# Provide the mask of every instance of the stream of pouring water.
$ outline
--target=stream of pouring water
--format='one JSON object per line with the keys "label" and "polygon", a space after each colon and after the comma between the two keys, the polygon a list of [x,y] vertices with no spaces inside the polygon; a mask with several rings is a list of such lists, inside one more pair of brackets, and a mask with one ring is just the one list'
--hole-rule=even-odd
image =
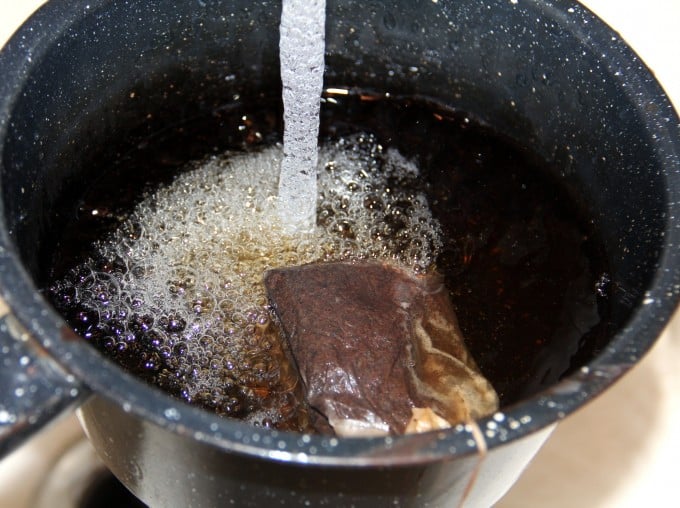
{"label": "stream of pouring water", "polygon": [[[280,34],[280,59],[284,113],[284,154],[281,165],[278,189],[278,214],[285,232],[291,233],[313,229],[316,216],[318,142],[320,100],[323,84],[325,42],[325,0],[283,0]],[[486,455],[486,442],[476,423],[471,421],[471,427],[477,431],[472,433],[478,449],[478,460],[457,505],[462,506],[476,484],[479,469]]]}
{"label": "stream of pouring water", "polygon": [[317,167],[320,100],[323,83],[325,40],[325,0],[283,0],[280,30],[280,59],[284,113],[284,156],[282,161],[278,187],[279,215],[286,231],[292,232],[312,229],[315,223],[317,190]]}

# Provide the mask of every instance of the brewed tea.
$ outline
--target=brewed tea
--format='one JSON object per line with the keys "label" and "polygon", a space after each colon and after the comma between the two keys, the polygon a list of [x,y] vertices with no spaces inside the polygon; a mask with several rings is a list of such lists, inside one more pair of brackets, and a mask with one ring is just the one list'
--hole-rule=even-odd
{"label": "brewed tea", "polygon": [[179,398],[225,415],[245,418],[257,425],[308,431],[310,419],[286,351],[272,322],[260,280],[265,269],[314,261],[387,259],[419,274],[437,270],[445,280],[466,343],[483,374],[491,381],[504,405],[554,382],[571,369],[573,354],[594,354],[606,335],[607,297],[595,285],[607,269],[597,235],[584,214],[560,185],[555,171],[519,143],[507,140],[468,115],[424,101],[348,91],[340,96],[327,95],[322,114],[322,144],[316,230],[290,243],[268,209],[276,190],[276,170],[282,151],[274,145],[280,128],[275,116],[248,103],[231,108],[229,116],[213,115],[183,126],[177,137],[192,144],[186,154],[215,153],[215,140],[191,136],[191,132],[210,132],[210,124],[234,120],[244,125],[243,138],[229,145],[227,153],[174,161],[169,171],[158,171],[159,162],[181,153],[170,130],[162,143],[141,145],[137,156],[113,164],[115,187],[103,178],[81,202],[77,220],[67,227],[53,269],[48,293],[57,308],[78,333],[125,368]]}

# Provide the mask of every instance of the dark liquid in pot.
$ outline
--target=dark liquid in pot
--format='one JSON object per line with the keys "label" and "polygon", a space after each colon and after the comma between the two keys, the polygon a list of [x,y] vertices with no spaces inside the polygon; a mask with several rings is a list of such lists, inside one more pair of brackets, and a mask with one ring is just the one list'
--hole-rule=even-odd
{"label": "dark liquid in pot", "polygon": [[[444,274],[467,345],[486,377],[492,382],[504,406],[549,385],[597,353],[609,336],[605,280],[608,268],[595,230],[555,177],[558,168],[550,168],[521,145],[504,138],[467,115],[416,99],[389,99],[368,94],[329,96],[322,112],[322,137],[329,139],[345,138],[357,132],[370,132],[382,148],[394,147],[418,164],[421,177],[407,181],[412,193],[425,193],[431,214],[440,223],[442,244],[433,265]],[[277,141],[280,118],[276,101],[261,100],[258,108],[246,103],[224,108],[209,116],[173,126],[148,139],[110,165],[104,176],[94,183],[79,205],[78,218],[67,226],[52,268],[48,296],[77,332],[125,368],[179,398],[229,416],[244,417],[263,411],[268,415],[250,420],[257,424],[304,431],[307,416],[298,406],[293,372],[288,372],[287,360],[266,318],[257,330],[259,315],[242,325],[255,327],[247,365],[232,366],[218,390],[187,394],[181,380],[192,373],[176,358],[185,354],[182,338],[191,324],[174,318],[170,308],[162,315],[134,314],[102,315],[81,299],[77,283],[88,278],[87,270],[71,270],[97,251],[92,246],[121,224],[145,192],[167,182],[186,167],[185,162],[227,149],[249,150]],[[129,269],[120,258],[95,256],[98,269],[119,275]],[[399,231],[405,227],[396,213],[387,220],[399,251]],[[135,225],[125,225],[132,240],[141,234]],[[221,368],[206,358],[204,368]],[[394,182],[393,188],[400,189],[405,181]],[[338,232],[351,238],[352,232]]]}

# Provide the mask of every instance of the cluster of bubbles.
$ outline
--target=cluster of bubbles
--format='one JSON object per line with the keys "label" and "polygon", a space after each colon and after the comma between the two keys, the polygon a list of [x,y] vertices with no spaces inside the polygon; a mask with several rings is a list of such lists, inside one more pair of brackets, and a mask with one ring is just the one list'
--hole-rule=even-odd
{"label": "cluster of bubbles", "polygon": [[322,149],[320,156],[323,166],[319,173],[319,199],[317,209],[317,224],[332,259],[374,259],[391,261],[417,272],[425,271],[432,266],[441,246],[439,224],[432,216],[417,166],[405,158],[394,148],[386,150],[370,135],[360,135],[351,138],[341,139],[335,143]]}
{"label": "cluster of bubbles", "polygon": [[167,185],[144,197],[119,229],[93,246],[91,258],[50,287],[51,299],[77,332],[133,373],[186,401],[228,416],[244,418],[255,424],[302,431],[308,423],[296,374],[271,315],[261,277],[267,269],[319,261],[376,259],[398,264],[418,272],[429,269],[440,249],[440,228],[430,213],[416,166],[392,149],[384,150],[371,135],[358,135],[323,146],[319,155],[317,226],[313,231],[291,232],[282,227],[277,210],[278,169],[283,155],[279,145],[249,154],[229,153],[198,162]]}

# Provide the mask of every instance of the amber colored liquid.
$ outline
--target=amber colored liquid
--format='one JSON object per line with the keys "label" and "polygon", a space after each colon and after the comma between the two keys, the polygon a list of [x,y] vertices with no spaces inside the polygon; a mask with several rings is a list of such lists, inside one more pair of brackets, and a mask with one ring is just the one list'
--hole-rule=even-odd
{"label": "amber colored liquid", "polygon": [[[426,192],[432,214],[441,224],[443,244],[434,268],[444,274],[467,346],[481,369],[497,390],[503,406],[548,386],[599,352],[609,336],[607,295],[597,283],[607,274],[607,263],[597,235],[587,217],[559,182],[557,171],[539,159],[518,140],[506,139],[468,115],[415,99],[390,99],[370,94],[352,93],[327,100],[322,110],[322,138],[336,139],[358,132],[372,132],[383,147],[394,147],[418,163],[422,177],[417,190]],[[103,177],[93,184],[78,206],[78,219],[67,225],[52,269],[47,292],[56,307],[79,334],[131,372],[180,398],[185,398],[170,359],[154,353],[153,338],[141,315],[130,327],[140,331],[134,347],[122,353],[111,348],[115,327],[103,326],[71,290],[55,289],[54,283],[93,253],[92,244],[120,224],[145,191],[168,180],[188,162],[228,148],[246,150],[276,142],[281,134],[278,101],[262,101],[225,108],[205,118],[180,123],[151,138],[113,164],[105,164]],[[259,403],[235,383],[215,400],[210,393],[189,401],[228,416],[243,417]],[[286,406],[287,413],[269,424],[281,428],[304,429],[305,412]],[[283,368],[274,382],[256,387],[255,395],[267,396],[269,390],[294,386],[294,374]],[[269,349],[255,358],[270,363],[285,356],[268,330],[264,341]],[[125,270],[112,259],[99,259],[104,269]],[[401,225],[396,214],[388,229],[398,236]],[[162,322],[167,331],[187,323]]]}

